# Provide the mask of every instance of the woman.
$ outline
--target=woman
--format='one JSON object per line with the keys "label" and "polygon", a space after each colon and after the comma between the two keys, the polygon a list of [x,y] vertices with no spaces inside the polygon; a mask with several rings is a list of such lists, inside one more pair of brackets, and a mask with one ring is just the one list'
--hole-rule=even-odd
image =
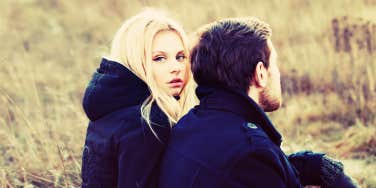
{"label": "woman", "polygon": [[170,133],[170,128],[193,104],[194,92],[187,92],[190,79],[188,56],[189,55],[186,36],[181,26],[161,13],[150,9],[142,12],[126,21],[117,32],[112,43],[110,57],[102,59],[100,66],[95,73],[86,90],[83,102],[83,107],[90,121],[88,129],[83,153],[82,172],[82,187],[156,187],[158,165]]}

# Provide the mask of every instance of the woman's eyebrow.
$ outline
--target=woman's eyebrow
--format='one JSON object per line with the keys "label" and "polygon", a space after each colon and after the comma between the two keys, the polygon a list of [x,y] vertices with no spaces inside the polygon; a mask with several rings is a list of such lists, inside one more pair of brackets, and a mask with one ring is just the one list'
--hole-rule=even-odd
{"label": "woman's eyebrow", "polygon": [[177,52],[177,54],[181,54],[181,53],[185,54],[184,50],[179,50],[181,51]]}
{"label": "woman's eyebrow", "polygon": [[163,51],[154,51],[153,50],[152,55],[162,54],[165,55],[167,53]]}

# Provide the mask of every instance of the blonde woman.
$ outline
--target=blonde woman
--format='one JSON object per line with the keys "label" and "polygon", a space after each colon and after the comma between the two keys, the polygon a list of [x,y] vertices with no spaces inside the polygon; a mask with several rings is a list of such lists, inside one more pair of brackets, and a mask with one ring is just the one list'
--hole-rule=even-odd
{"label": "blonde woman", "polygon": [[156,187],[156,182],[158,178],[158,166],[170,134],[170,129],[185,112],[191,108],[194,103],[194,92],[188,91],[192,84],[188,58],[189,54],[186,36],[181,26],[160,12],[148,9],[131,18],[124,23],[116,33],[112,43],[111,52],[108,58],[103,58],[100,66],[94,74],[86,90],[83,102],[83,107],[90,121],[87,131],[82,161],[82,187]]}

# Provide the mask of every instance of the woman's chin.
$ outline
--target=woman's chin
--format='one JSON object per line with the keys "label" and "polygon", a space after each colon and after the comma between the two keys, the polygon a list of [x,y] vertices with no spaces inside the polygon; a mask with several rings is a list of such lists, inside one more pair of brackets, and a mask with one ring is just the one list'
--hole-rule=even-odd
{"label": "woman's chin", "polygon": [[175,97],[176,97],[180,96],[181,90],[181,88],[173,88],[169,91],[169,95]]}

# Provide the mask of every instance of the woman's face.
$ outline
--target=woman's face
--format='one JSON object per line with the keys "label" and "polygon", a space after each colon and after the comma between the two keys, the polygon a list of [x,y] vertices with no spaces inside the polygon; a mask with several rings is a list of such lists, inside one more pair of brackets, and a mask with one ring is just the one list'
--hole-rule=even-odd
{"label": "woman's face", "polygon": [[157,83],[158,87],[159,87],[169,95],[174,96],[178,96],[182,90],[186,83],[187,79],[188,63],[181,38],[179,36],[175,31],[161,31],[155,35],[152,45],[152,69],[153,77]]}

